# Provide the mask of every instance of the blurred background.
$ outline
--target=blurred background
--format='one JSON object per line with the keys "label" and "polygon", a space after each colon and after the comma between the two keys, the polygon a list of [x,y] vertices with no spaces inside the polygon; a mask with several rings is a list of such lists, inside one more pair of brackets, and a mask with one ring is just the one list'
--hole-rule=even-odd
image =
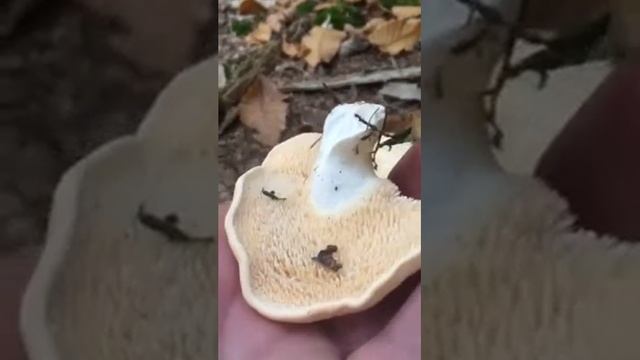
{"label": "blurred background", "polygon": [[43,238],[53,190],[62,173],[75,162],[96,148],[114,138],[134,132],[153,100],[166,83],[179,71],[214,52],[217,38],[214,28],[215,8],[212,0],[1,0],[0,5],[0,252],[38,250]]}

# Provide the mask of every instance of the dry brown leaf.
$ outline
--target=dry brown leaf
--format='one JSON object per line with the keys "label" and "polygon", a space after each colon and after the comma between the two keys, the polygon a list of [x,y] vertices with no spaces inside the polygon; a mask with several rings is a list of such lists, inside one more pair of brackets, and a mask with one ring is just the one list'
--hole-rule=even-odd
{"label": "dry brown leaf", "polygon": [[271,39],[272,29],[266,22],[262,22],[248,35],[244,39],[250,44],[256,45],[257,44],[263,44],[267,42]]}
{"label": "dry brown leaf", "polygon": [[275,84],[271,81],[263,76],[259,76],[248,89],[241,99],[238,106],[239,110],[239,119],[244,125],[257,131],[255,138],[261,143],[265,145],[271,146],[275,145],[279,142],[281,133],[285,129],[288,104],[285,102],[286,96],[280,92]]}
{"label": "dry brown leaf", "polygon": [[387,132],[396,134],[404,131],[411,126],[411,120],[407,113],[393,113],[388,115],[385,121],[384,131]]}
{"label": "dry brown leaf", "polygon": [[382,18],[373,18],[367,21],[367,23],[359,30],[363,33],[368,33],[372,31],[385,22],[386,21]]}
{"label": "dry brown leaf", "polygon": [[297,58],[302,56],[302,52],[301,45],[297,43],[290,43],[286,41],[283,41],[281,46],[283,53],[292,58]]}
{"label": "dry brown leaf", "polygon": [[399,19],[403,19],[419,17],[421,16],[421,7],[419,6],[394,6],[391,10],[394,16]]}
{"label": "dry brown leaf", "polygon": [[252,14],[256,14],[265,11],[265,9],[260,3],[255,0],[243,0],[239,2],[238,10],[239,14],[244,15]]}
{"label": "dry brown leaf", "polygon": [[409,51],[413,49],[420,39],[420,30],[421,20],[416,18],[411,18],[402,20],[396,19],[383,22],[376,26],[373,31],[369,34],[368,39],[370,42],[378,47],[380,51],[392,55],[396,55],[403,51]]}
{"label": "dry brown leaf", "polygon": [[271,14],[267,17],[265,21],[274,32],[278,32],[282,29],[283,23],[285,20],[285,14],[282,12],[276,12],[278,13]]}
{"label": "dry brown leaf", "polygon": [[330,62],[337,53],[343,40],[346,38],[347,34],[343,31],[326,28],[318,26],[314,26],[309,33],[302,40],[303,51],[307,53],[304,58],[307,63],[310,67],[315,68],[320,62]]}
{"label": "dry brown leaf", "polygon": [[421,121],[421,114],[420,110],[414,110],[409,112],[389,114],[385,121],[385,125],[384,130],[389,133],[398,134],[407,130],[405,129],[411,128],[411,137],[414,139],[420,139]]}

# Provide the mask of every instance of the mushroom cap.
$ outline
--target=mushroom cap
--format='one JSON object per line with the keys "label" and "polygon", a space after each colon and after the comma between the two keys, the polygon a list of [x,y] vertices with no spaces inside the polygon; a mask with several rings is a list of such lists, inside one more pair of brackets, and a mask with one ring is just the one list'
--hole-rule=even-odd
{"label": "mushroom cap", "polygon": [[[315,162],[320,146],[313,144],[320,138],[320,133],[305,133],[294,137],[274,147],[261,165],[246,172],[237,181],[233,200],[224,223],[230,247],[238,262],[242,293],[247,303],[264,316],[273,320],[302,323],[315,321],[364,310],[374,305],[409,276],[420,269],[421,240],[420,235],[420,201],[400,195],[397,186],[387,179],[377,178],[355,205],[329,214],[318,211],[312,204],[310,190]],[[336,245],[338,250],[332,255],[343,266],[337,271],[328,269],[311,259],[329,245]],[[287,200],[274,200],[262,193],[263,189]]]}

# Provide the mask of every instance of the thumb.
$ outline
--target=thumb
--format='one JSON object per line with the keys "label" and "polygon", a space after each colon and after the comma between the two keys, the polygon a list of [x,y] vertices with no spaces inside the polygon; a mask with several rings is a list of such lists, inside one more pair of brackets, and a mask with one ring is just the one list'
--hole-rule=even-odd
{"label": "thumb", "polygon": [[421,147],[419,143],[412,146],[398,162],[389,175],[389,179],[397,185],[401,193],[406,196],[418,199],[421,199]]}

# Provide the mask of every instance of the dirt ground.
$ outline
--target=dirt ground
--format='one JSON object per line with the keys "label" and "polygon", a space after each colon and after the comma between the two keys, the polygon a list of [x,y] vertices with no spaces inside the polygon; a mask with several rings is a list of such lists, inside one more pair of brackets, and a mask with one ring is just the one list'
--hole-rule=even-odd
{"label": "dirt ground", "polygon": [[[102,144],[114,138],[134,131],[155,97],[165,84],[181,69],[213,52],[215,48],[212,10],[204,24],[199,23],[191,46],[182,58],[176,56],[165,61],[149,50],[149,58],[145,59],[144,53],[133,54],[124,47],[117,48],[111,38],[115,35],[122,36],[136,28],[133,20],[94,6],[87,6],[92,1],[59,1],[5,0],[0,6],[0,32],[5,31],[13,16],[18,20],[16,26],[0,37],[0,251],[14,250],[32,246],[36,247],[42,243],[53,190],[62,173],[75,162]],[[15,17],[12,12],[28,2],[30,11]],[[166,41],[164,51],[172,55],[172,45],[184,41],[181,37],[180,41]],[[168,0],[163,3],[182,6],[181,0]],[[152,37],[140,41],[152,44]]]}
{"label": "dirt ground", "polygon": [[[400,106],[404,112],[420,109],[418,102],[397,103],[379,96],[378,91],[384,84],[370,84],[329,91],[299,92],[289,93],[289,105],[286,130],[282,134],[281,141],[303,132],[321,132],[325,118],[331,109],[340,102],[367,101],[387,105],[387,114],[394,114]],[[420,65],[420,50],[417,46],[413,51],[394,56],[387,55],[372,47],[361,52],[346,57],[336,56],[331,63],[319,65],[314,71],[309,71],[302,60],[292,60],[281,54],[273,71],[264,75],[280,84],[290,84],[305,80],[320,80],[342,75],[352,74],[356,76],[364,72],[372,72],[389,69],[398,69]],[[251,168],[260,164],[270,149],[256,141],[252,130],[235,121],[233,125],[219,136],[219,158],[220,172],[219,197],[220,201],[227,201],[231,199],[234,185],[238,177]],[[219,10],[219,50],[221,64],[232,62],[252,49],[244,40],[231,32],[230,20],[237,11],[232,8],[227,0],[218,0]]]}

